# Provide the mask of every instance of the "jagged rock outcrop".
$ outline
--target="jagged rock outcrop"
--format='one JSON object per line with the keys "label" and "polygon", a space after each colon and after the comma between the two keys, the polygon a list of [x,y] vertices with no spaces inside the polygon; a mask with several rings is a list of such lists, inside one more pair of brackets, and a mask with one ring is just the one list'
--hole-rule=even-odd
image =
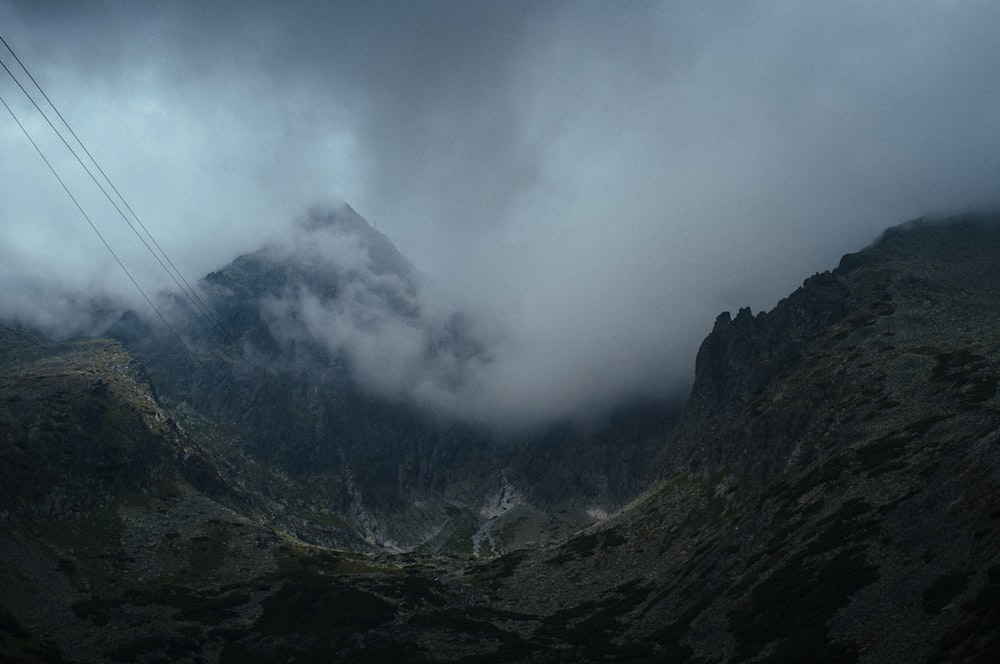
{"label": "jagged rock outcrop", "polygon": [[[835,272],[818,274],[806,280],[802,287],[780,302],[774,310],[753,315],[749,308],[741,308],[734,319],[726,312],[719,315],[711,333],[702,344],[697,354],[695,381],[686,409],[685,422],[689,423],[683,439],[696,447],[683,452],[694,468],[738,468],[743,465],[741,451],[761,437],[761,430],[747,430],[725,440],[712,433],[711,427],[717,422],[733,418],[760,394],[769,383],[801,359],[803,351],[814,339],[850,313],[858,304],[857,295],[851,292],[842,275]],[[799,424],[795,418],[786,416],[780,424],[785,430],[785,437],[792,440],[798,435]],[[787,449],[775,448],[774,460],[780,464]],[[768,429],[768,437],[778,438]]]}
{"label": "jagged rock outcrop", "polygon": [[[918,318],[925,312],[939,326],[947,316],[958,322],[971,318],[982,324],[982,310],[989,310],[993,261],[997,250],[997,233],[990,218],[969,217],[943,224],[920,220],[889,230],[869,250],[845,256],[835,270],[814,275],[770,312],[753,313],[742,308],[734,319],[727,313],[720,314],[712,331],[700,347],[696,362],[696,377],[677,438],[685,460],[695,468],[743,468],[773,473],[786,464],[794,448],[831,400],[844,396],[833,393],[831,381],[819,381],[797,396],[795,407],[758,413],[765,387],[780,381],[789,368],[802,372],[811,360],[818,365],[837,350],[850,349],[835,358],[846,360],[857,356],[859,347],[843,340],[865,335],[863,348],[881,343],[898,353],[899,343],[891,343],[897,328],[943,335],[947,331]],[[871,331],[882,323],[888,326],[874,341]],[[749,466],[744,459],[750,451],[757,456]],[[767,441],[768,452],[761,451],[761,441]],[[985,291],[979,302],[974,294]],[[732,427],[734,420],[746,426]]]}

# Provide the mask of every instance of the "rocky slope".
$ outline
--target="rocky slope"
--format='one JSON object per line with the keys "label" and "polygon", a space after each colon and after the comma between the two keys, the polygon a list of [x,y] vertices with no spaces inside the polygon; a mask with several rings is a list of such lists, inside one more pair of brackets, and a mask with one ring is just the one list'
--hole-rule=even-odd
{"label": "rocky slope", "polygon": [[[15,661],[471,661],[834,662],[995,661],[1000,653],[1000,283],[1000,219],[967,216],[944,223],[914,223],[888,231],[874,246],[844,258],[836,270],[814,276],[769,313],[721,315],[698,354],[695,385],[677,427],[661,433],[658,482],[628,508],[556,545],[527,547],[489,561],[441,556],[353,554],[308,544],[293,535],[303,522],[294,497],[307,492],[309,478],[281,471],[225,445],[218,425],[161,406],[121,346],[103,340],[59,345],[4,335],[0,428],[5,472],[0,590],[0,654]],[[518,496],[501,481],[491,508],[516,513]]]}
{"label": "rocky slope", "polygon": [[1000,371],[1000,227],[996,219],[964,218],[946,224],[916,223],[888,231],[873,248],[844,258],[837,270],[812,277],[770,313],[721,315],[698,354],[696,382],[680,424],[663,452],[665,480],[642,499],[605,524],[552,550],[498,562],[495,604],[545,615],[547,629],[594,657],[642,657],[700,661],[993,661],[1000,650],[1000,405],[996,394]]}

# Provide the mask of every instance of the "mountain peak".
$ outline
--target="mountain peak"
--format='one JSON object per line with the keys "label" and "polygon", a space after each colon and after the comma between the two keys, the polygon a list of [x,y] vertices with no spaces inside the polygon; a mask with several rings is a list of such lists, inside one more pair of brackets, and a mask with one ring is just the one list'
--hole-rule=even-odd
{"label": "mountain peak", "polygon": [[317,248],[327,249],[329,240],[322,240],[323,237],[349,241],[364,254],[363,258],[371,272],[378,275],[395,274],[400,276],[408,275],[414,271],[412,265],[398,250],[390,239],[372,227],[368,221],[347,204],[336,206],[316,206],[295,220],[295,229],[301,233],[294,238],[298,254],[315,255]]}
{"label": "mountain peak", "polygon": [[375,232],[371,225],[346,202],[314,206],[295,220],[295,226],[307,231],[313,231],[321,229],[337,230],[342,232],[367,233]]}

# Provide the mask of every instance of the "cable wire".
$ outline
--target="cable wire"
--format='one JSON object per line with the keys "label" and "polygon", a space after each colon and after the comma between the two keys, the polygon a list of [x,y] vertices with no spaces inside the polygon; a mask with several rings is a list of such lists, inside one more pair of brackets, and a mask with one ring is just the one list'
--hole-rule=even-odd
{"label": "cable wire", "polygon": [[18,338],[31,344],[56,357],[65,359],[67,356],[55,349],[51,343],[44,343],[33,337],[12,328],[6,325],[0,324],[0,329]]}
{"label": "cable wire", "polygon": [[129,279],[133,285],[160,319],[164,325],[197,363],[201,365],[201,361],[165,317],[134,277],[86,212],[48,159],[4,98],[0,94],[0,101],[19,127],[81,214]]}
{"label": "cable wire", "polygon": [[[71,145],[12,71],[0,59],[0,65],[14,81],[81,166],[113,207],[195,309],[226,341],[244,359],[256,368],[260,368],[229,333],[176,266],[101,166],[6,40],[0,34],[0,40],[51,108],[110,188],[144,233],[144,237]],[[60,181],[64,189],[69,189]],[[36,144],[36,150],[41,154]]]}

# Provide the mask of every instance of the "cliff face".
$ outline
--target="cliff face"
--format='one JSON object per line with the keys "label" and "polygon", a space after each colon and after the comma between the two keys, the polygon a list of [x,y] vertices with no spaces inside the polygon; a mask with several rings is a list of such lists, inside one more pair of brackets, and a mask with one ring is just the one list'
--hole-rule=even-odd
{"label": "cliff face", "polygon": [[[747,405],[759,399],[764,390],[784,372],[797,365],[812,342],[860,306],[862,301],[840,274],[816,274],[790,296],[779,303],[774,310],[753,315],[748,308],[741,309],[733,319],[728,312],[719,315],[711,333],[702,344],[696,357],[696,376],[690,399],[685,407],[685,434],[679,447],[687,461],[695,469],[731,468],[735,470],[746,466],[744,456],[748,447],[755,447],[765,430],[775,444],[769,466],[780,465],[789,450],[778,438],[793,440],[800,432],[801,423],[794,413],[786,413],[781,419],[782,436],[775,436],[770,421],[760,421],[752,429],[727,430],[722,438],[720,424],[741,416]],[[676,446],[670,453],[678,454]]]}

